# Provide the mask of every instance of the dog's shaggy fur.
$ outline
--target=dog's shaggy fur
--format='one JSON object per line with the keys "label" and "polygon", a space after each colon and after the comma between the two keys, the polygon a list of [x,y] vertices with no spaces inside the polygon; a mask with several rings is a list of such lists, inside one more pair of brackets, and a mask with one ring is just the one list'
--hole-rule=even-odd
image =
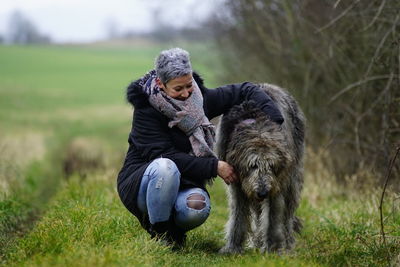
{"label": "dog's shaggy fur", "polygon": [[303,165],[305,118],[297,103],[284,89],[268,84],[262,84],[261,86],[274,101],[280,110],[284,118],[284,122],[281,126],[273,122],[252,102],[246,102],[239,106],[233,107],[227,114],[222,117],[217,134],[217,150],[219,157],[232,165],[239,177],[239,182],[230,185],[228,189],[230,208],[230,217],[226,227],[226,245],[219,251],[223,253],[239,253],[243,251],[244,242],[248,238],[250,245],[261,250],[261,252],[276,252],[280,253],[292,249],[295,243],[294,232],[299,232],[301,228],[301,222],[295,215],[295,211],[299,204],[300,196],[303,184]]}

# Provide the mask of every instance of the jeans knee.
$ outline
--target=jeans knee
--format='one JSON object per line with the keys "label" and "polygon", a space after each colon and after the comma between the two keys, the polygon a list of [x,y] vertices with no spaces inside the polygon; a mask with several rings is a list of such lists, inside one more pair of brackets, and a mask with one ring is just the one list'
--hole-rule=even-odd
{"label": "jeans knee", "polygon": [[206,202],[206,198],[203,194],[195,193],[191,193],[186,199],[186,203],[187,207],[193,209],[197,210],[201,210],[205,208],[207,203]]}
{"label": "jeans knee", "polygon": [[156,195],[160,194],[167,195],[174,195],[175,198],[178,192],[180,184],[180,173],[176,165],[172,160],[164,158],[159,158],[152,161],[146,169],[143,175],[138,194],[138,203],[139,209],[143,211],[147,211],[146,203],[148,191],[158,191]]}
{"label": "jeans knee", "polygon": [[190,230],[195,228],[199,226],[205,222],[209,215],[211,209],[210,204],[209,198],[207,194],[204,190],[198,188],[182,191],[178,196],[177,201],[175,205],[175,221],[177,225],[186,230]]}
{"label": "jeans knee", "polygon": [[156,165],[154,166],[157,172],[157,174],[166,177],[172,177],[172,179],[179,179],[180,175],[180,173],[177,166],[176,165],[172,160],[165,158],[158,158],[160,159],[155,159],[152,164]]}
{"label": "jeans knee", "polygon": [[181,175],[176,164],[172,160],[164,158],[158,158],[153,161],[149,166],[145,173],[149,175],[149,180],[157,179],[156,189],[157,188],[165,187],[166,185],[175,187],[176,183],[179,187],[180,179]]}

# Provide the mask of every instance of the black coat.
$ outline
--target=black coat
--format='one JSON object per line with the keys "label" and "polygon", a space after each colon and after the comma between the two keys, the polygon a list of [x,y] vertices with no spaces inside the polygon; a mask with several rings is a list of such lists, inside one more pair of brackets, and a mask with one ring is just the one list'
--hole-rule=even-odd
{"label": "black coat", "polygon": [[[145,214],[141,214],[137,206],[137,196],[143,173],[152,160],[162,157],[171,159],[177,166],[181,174],[181,189],[191,187],[199,187],[205,189],[205,182],[217,176],[217,167],[218,159],[214,157],[196,157],[189,154],[191,147],[188,137],[177,127],[168,128],[169,119],[151,106],[146,95],[139,84],[140,79],[131,83],[127,89],[127,99],[134,107],[132,127],[128,138],[129,148],[122,168],[119,172],[117,186],[119,195],[126,208],[138,218],[144,228],[148,229],[148,221]],[[194,72],[193,76],[202,92],[203,96],[203,106],[205,114],[209,120],[227,112],[233,106],[247,100],[254,100],[265,113],[274,121],[281,124],[284,118],[270,97],[256,85],[248,82],[224,86],[214,89],[208,89],[204,87],[203,80]]]}

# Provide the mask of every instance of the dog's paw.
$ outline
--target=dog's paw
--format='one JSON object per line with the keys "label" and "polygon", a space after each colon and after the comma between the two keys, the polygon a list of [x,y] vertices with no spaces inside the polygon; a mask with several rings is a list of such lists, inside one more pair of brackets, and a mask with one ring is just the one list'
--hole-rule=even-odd
{"label": "dog's paw", "polygon": [[275,253],[276,254],[281,255],[285,254],[286,250],[283,245],[284,244],[279,243],[277,244],[273,244],[269,247],[268,251],[271,253]]}
{"label": "dog's paw", "polygon": [[293,250],[295,246],[295,239],[292,235],[291,237],[287,238],[286,243],[286,250],[289,251]]}
{"label": "dog's paw", "polygon": [[243,253],[243,252],[242,248],[238,247],[225,246],[223,247],[219,250],[219,254],[239,254]]}
{"label": "dog's paw", "polygon": [[265,254],[267,254],[269,251],[268,245],[264,245],[260,247],[260,253]]}

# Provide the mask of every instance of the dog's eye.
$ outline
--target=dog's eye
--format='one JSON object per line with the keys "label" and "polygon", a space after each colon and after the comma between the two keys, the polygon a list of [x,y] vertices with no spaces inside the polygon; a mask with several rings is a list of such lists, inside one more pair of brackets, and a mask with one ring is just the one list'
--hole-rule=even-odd
{"label": "dog's eye", "polygon": [[271,168],[274,175],[277,176],[278,176],[281,170],[282,169],[276,166],[272,166]]}

